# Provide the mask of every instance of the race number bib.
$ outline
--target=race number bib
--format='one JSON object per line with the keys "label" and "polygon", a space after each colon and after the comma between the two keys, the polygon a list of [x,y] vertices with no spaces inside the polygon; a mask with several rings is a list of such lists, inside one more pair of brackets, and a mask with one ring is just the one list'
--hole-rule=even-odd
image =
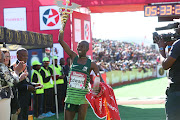
{"label": "race number bib", "polygon": [[74,72],[71,72],[70,76],[69,87],[81,89],[85,89],[86,82],[87,78],[87,75],[83,73],[72,71]]}

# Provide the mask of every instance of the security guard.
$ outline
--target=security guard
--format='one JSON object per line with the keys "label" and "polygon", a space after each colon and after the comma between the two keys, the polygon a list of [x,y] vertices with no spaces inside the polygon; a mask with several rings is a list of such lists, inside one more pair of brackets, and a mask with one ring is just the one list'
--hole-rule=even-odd
{"label": "security guard", "polygon": [[[57,56],[55,56],[53,57],[55,62],[55,67],[54,65],[55,71],[53,73],[55,74],[56,78],[57,92],[58,103],[58,107],[60,112],[63,112],[63,102],[64,104],[63,99],[63,89],[62,91],[63,88],[64,80],[63,80],[65,76],[62,71],[62,70],[61,66],[57,64],[57,58],[58,60]],[[53,72],[53,65],[54,64],[50,65],[50,67],[52,70]],[[55,75],[52,74],[53,79],[54,77],[53,76]]]}
{"label": "security guard", "polygon": [[42,117],[43,109],[43,103],[44,89],[42,88],[43,87],[38,85],[43,85],[43,79],[39,71],[41,67],[41,63],[38,61],[36,60],[32,62],[32,66],[34,71],[33,72],[31,77],[31,81],[37,84],[36,91],[34,94],[34,99],[33,97],[34,101],[34,115],[35,117],[40,119],[44,117],[43,115]]}
{"label": "security guard", "polygon": [[[55,115],[56,114],[52,112],[55,112],[55,108],[52,106],[55,106],[54,98],[53,93],[54,95],[54,83],[51,76],[52,71],[53,70],[49,68],[49,62],[50,62],[48,57],[44,57],[42,61],[43,61],[43,65],[40,70],[41,75],[43,79],[44,91],[44,107],[43,111],[44,110],[43,112],[46,114],[47,118],[49,116]],[[51,98],[53,99],[48,99]]]}

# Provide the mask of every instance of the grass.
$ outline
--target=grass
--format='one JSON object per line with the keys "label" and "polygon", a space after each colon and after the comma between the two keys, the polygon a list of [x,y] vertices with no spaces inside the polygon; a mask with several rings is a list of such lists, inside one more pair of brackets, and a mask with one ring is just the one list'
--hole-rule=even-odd
{"label": "grass", "polygon": [[114,93],[117,99],[129,97],[136,97],[134,98],[143,97],[150,97],[165,96],[165,91],[168,84],[168,82],[167,78],[155,78],[157,79],[146,80],[148,81],[143,81],[127,85],[125,85],[117,87],[112,88],[114,89]]}
{"label": "grass", "polygon": [[[165,91],[168,83],[167,82],[167,78],[161,78],[157,79],[153,79],[136,83],[121,86],[117,87],[113,87],[115,95],[117,99],[122,99],[132,97],[139,98],[150,97],[154,97],[165,96]],[[118,106],[120,113],[121,119],[124,120],[165,120],[165,113],[164,104],[158,104],[156,105],[120,105]],[[86,120],[99,120],[95,115],[90,107],[89,106],[86,118]],[[41,119],[44,120],[56,120],[56,116],[53,116],[53,117]],[[60,113],[59,116],[59,120],[64,120],[64,116],[63,113]],[[75,120],[77,120],[77,115],[76,118]]]}
{"label": "grass", "polygon": [[[125,105],[121,106],[121,105],[118,106],[120,113],[121,120],[165,120],[165,114],[164,105],[162,104],[158,105]],[[99,120],[95,115],[90,107],[89,106],[86,118],[86,120]],[[44,120],[56,120],[56,116],[53,116],[53,117],[41,119]],[[59,120],[64,120],[64,116],[63,113],[60,113],[59,116]],[[76,118],[75,120],[77,120],[77,115]],[[105,120],[104,118],[103,120]]]}
{"label": "grass", "polygon": [[164,105],[162,104],[158,105],[131,105],[121,106],[117,106],[119,107],[120,115],[122,120],[165,120],[165,112]]}

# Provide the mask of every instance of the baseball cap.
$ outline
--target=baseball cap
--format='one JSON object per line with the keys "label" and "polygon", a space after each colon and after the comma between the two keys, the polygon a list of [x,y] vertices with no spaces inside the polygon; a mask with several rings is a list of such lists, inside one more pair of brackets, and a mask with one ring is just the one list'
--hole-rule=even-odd
{"label": "baseball cap", "polygon": [[56,56],[53,57],[54,59],[58,59],[58,57]]}
{"label": "baseball cap", "polygon": [[40,65],[42,64],[38,61],[36,60],[32,62],[32,66],[36,65]]}
{"label": "baseball cap", "polygon": [[45,61],[49,61],[49,58],[48,57],[44,57],[42,61],[44,62]]}

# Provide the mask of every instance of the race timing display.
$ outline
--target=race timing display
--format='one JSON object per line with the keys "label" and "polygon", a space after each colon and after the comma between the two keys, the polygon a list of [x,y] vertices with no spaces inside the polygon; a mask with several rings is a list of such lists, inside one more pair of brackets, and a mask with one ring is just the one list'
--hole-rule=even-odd
{"label": "race timing display", "polygon": [[144,6],[144,15],[145,17],[160,16],[180,16],[180,3],[176,3],[178,4],[162,4],[152,5]]}

